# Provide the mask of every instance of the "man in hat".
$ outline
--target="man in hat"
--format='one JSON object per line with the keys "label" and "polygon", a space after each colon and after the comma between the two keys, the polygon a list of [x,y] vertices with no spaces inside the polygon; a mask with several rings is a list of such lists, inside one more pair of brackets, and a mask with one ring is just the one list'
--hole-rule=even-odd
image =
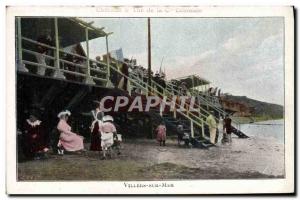
{"label": "man in hat", "polygon": [[217,124],[216,120],[213,114],[213,110],[212,112],[211,110],[209,115],[206,119],[206,124],[208,125],[210,134],[210,141],[213,145],[214,144],[216,143],[215,138],[216,140]]}
{"label": "man in hat", "polygon": [[24,153],[27,158],[30,159],[35,158],[33,159],[38,159],[45,158],[45,154],[48,150],[48,148],[45,139],[44,129],[42,125],[42,121],[39,120],[37,116],[38,116],[38,113],[34,111],[31,111],[29,117],[26,121],[25,125],[24,126],[23,147]]}

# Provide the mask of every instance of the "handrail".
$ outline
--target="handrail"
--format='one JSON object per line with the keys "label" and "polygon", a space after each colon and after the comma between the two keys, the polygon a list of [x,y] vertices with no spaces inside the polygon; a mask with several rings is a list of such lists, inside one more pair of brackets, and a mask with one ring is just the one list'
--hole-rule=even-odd
{"label": "handrail", "polygon": [[[88,60],[93,63],[101,64],[102,65],[107,66],[107,64],[92,59],[88,59],[88,58],[75,53],[65,51],[64,49],[59,49],[59,52],[75,56],[82,59],[86,62]],[[49,59],[55,60],[56,58],[52,56],[23,48],[22,51],[29,54],[34,55],[41,55]],[[24,37],[20,38],[31,43],[46,47],[53,50],[56,50],[56,48],[52,46]],[[53,70],[57,70],[55,67],[29,61],[25,60],[22,61],[26,64],[42,67],[44,67]],[[83,69],[88,69],[87,66],[69,61],[62,58],[58,60],[63,63],[66,63],[72,66],[79,67]],[[84,73],[80,73],[64,69],[59,69],[63,72],[79,76],[87,77],[88,76]],[[106,71],[92,67],[90,67],[90,71],[93,71],[98,72],[107,76],[107,71]],[[103,79],[98,77],[89,75],[91,78],[96,80],[103,81],[107,81],[107,79]]]}
{"label": "handrail", "polygon": [[[203,120],[201,118],[201,116],[204,117],[206,118],[208,116],[205,116],[205,115],[201,113],[201,109],[202,110],[208,114],[211,114],[204,109],[200,107],[202,106],[197,105],[198,106],[200,110],[199,114],[200,116],[196,116],[194,113],[190,112],[188,113],[191,113],[194,117],[199,118],[201,119],[199,120]],[[165,94],[167,92],[170,94],[168,95],[173,95],[173,94],[164,88],[160,85],[155,82],[156,81],[151,81],[151,83],[157,87],[158,87],[163,90]],[[140,78],[138,77],[134,72],[130,73],[136,76],[135,78],[138,79]],[[190,105],[185,102],[184,106],[188,106]],[[158,91],[155,92],[160,93],[163,97],[163,94],[162,94]],[[133,67],[130,65],[129,65],[129,66]],[[153,88],[152,85],[151,88]],[[196,101],[195,104],[196,105]]]}
{"label": "handrail", "polygon": [[[153,80],[153,84],[157,86],[158,87],[159,87],[164,90],[168,92],[169,94],[173,95],[172,92],[169,91],[164,88],[158,84],[154,81]],[[201,106],[196,104],[196,101],[195,104],[200,110],[201,111],[202,109],[205,113],[210,114],[209,112],[202,108],[201,107]],[[179,91],[174,89],[172,90],[175,91],[178,93],[179,93]],[[200,113],[199,114],[205,117],[208,117]],[[185,106],[189,104],[185,103]]]}
{"label": "handrail", "polygon": [[[56,48],[52,46],[39,42],[36,41],[25,37],[22,37],[23,40],[36,44],[46,47],[51,49],[56,50]],[[78,57],[79,58],[86,60],[87,60],[87,57],[74,53],[65,51],[64,49],[59,49],[60,52],[63,53]],[[51,59],[55,59],[54,57],[37,52],[25,49],[23,49],[23,51],[28,53],[35,54],[40,54],[46,57]],[[72,64],[82,68],[86,68],[87,67],[76,63],[75,63],[63,59],[59,59],[62,61],[70,64],[72,63]],[[89,58],[89,61],[99,64],[104,65],[106,66],[107,64],[103,62],[99,61]],[[107,73],[103,71],[102,71],[102,73]],[[100,69],[99,73],[101,71]]]}
{"label": "handrail", "polygon": [[36,41],[22,36],[21,38],[26,41],[39,45],[45,47],[55,50],[56,48],[52,46],[39,42]]}
{"label": "handrail", "polygon": [[87,69],[87,67],[83,65],[71,62],[63,59],[59,59],[61,62],[69,64],[75,66],[85,69]]}
{"label": "handrail", "polygon": [[[206,124],[207,125],[208,125],[206,121],[205,121],[200,117],[191,112],[192,111],[186,110],[187,114],[184,113],[179,110],[180,111],[176,111],[178,112],[184,116],[197,125],[202,128],[202,124],[198,123],[199,122],[189,116],[190,114],[193,118],[194,117],[198,120]],[[164,95],[157,90],[151,86],[149,88],[159,94],[163,96]],[[163,89],[164,92],[165,89],[163,88],[155,82],[152,82]],[[146,86],[150,86],[148,84],[143,82]],[[175,105],[180,106],[180,105],[175,102]],[[141,81],[137,76],[136,79]],[[131,73],[131,75],[136,75],[133,73]],[[200,113],[199,113],[199,115],[204,115]],[[186,102],[184,106],[187,105]],[[169,98],[169,96],[166,97]],[[172,96],[171,99],[172,101]],[[123,74],[122,72],[121,74]]]}
{"label": "handrail", "polygon": [[52,56],[51,56],[37,52],[29,50],[23,48],[22,51],[29,54],[36,55],[41,55],[47,58],[54,60],[55,58]]}
{"label": "handrail", "polygon": [[64,53],[77,57],[85,60],[86,62],[87,58],[87,57],[74,53],[65,51],[63,49],[59,49],[60,52]]}
{"label": "handrail", "polygon": [[[56,70],[56,68],[51,66],[41,64],[29,61],[23,60],[24,64],[26,64],[38,66],[48,68],[46,69]],[[86,77],[86,74],[75,72],[62,69],[60,69],[61,71],[66,73],[75,75],[79,76]],[[107,80],[105,79],[104,79],[97,77],[91,76],[93,79],[98,80],[104,82]]]}
{"label": "handrail", "polygon": [[[219,109],[210,103],[210,102],[205,99],[206,103],[207,101],[209,105],[214,109],[218,109],[217,111],[220,110],[219,112],[221,112],[227,114],[224,110]],[[195,104],[200,110],[200,112],[203,111],[207,114],[209,115],[210,114],[207,110],[203,109],[200,105],[197,105],[196,101]],[[162,89],[164,90],[162,91],[166,91],[172,94],[172,93],[158,84],[154,81],[151,82],[151,83],[161,88]],[[206,117],[208,117],[203,114],[201,113],[198,114],[201,116],[197,117],[199,116],[195,116],[195,114],[191,113],[193,115],[198,118],[202,116]],[[238,126],[241,124],[237,121],[233,119],[231,120]],[[178,94],[179,91],[174,89],[175,88],[172,88],[174,92],[175,90]],[[184,106],[188,105],[185,101],[185,105]],[[197,97],[199,96],[201,95],[197,95]],[[200,98],[204,99],[203,97]],[[134,74],[133,72],[132,74]]]}
{"label": "handrail", "polygon": [[[24,40],[32,43],[35,44],[45,47],[50,48],[48,49],[56,50],[56,47],[49,45],[48,45],[44,43],[39,42],[26,37],[22,36],[23,41]],[[60,52],[65,53],[81,58],[86,60],[87,58],[78,54],[76,54],[71,52],[67,52],[62,49],[59,49]]]}
{"label": "handrail", "polygon": [[[138,85],[142,86],[141,87],[146,89],[147,91],[147,88],[146,88],[136,81],[130,77],[126,75],[118,70],[113,66],[114,67],[110,67],[118,73],[125,77],[129,80],[137,84]],[[200,127],[202,127],[202,125],[197,121],[192,118],[187,114],[183,113],[182,111],[178,110],[177,112],[181,114],[192,122]],[[154,89],[151,85],[150,87],[147,83],[144,84],[152,90],[153,89]],[[208,124],[204,120],[200,118],[200,119],[203,123]],[[194,114],[187,110],[187,113],[191,113],[190,114],[194,115]],[[157,94],[164,95],[158,91],[155,92],[159,93]],[[175,105],[179,105],[180,107],[180,105],[175,102]],[[194,117],[198,118],[200,117],[196,116]]]}
{"label": "handrail", "polygon": [[[200,95],[197,95],[197,97],[201,98],[201,99],[215,110],[220,113],[222,113],[225,117],[228,113],[227,112],[211,104],[211,102],[207,101],[205,98]],[[237,124],[235,125],[238,125],[239,127],[240,124],[241,123],[236,120],[232,119],[233,122]]]}
{"label": "handrail", "polygon": [[25,60],[23,60],[24,64],[34,65],[37,66],[44,67],[48,69],[56,70],[55,67],[41,64],[29,61]]}

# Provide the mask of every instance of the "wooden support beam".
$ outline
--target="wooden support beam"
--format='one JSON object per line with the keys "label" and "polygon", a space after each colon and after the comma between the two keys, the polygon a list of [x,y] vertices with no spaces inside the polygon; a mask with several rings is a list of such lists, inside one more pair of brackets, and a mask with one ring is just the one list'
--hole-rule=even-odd
{"label": "wooden support beam", "polygon": [[60,69],[60,61],[59,56],[60,58],[59,54],[60,50],[59,52],[60,47],[59,42],[59,36],[58,23],[58,19],[56,16],[54,19],[55,36],[55,65],[56,69],[54,73],[53,77],[63,79],[65,79],[65,77],[62,73]]}
{"label": "wooden support beam", "polygon": [[91,77],[90,74],[90,66],[89,51],[89,33],[88,28],[85,28],[86,44],[86,51],[87,55],[86,62],[86,76],[85,83],[88,84],[95,84],[95,83]]}
{"label": "wooden support beam", "polygon": [[151,22],[149,17],[148,20],[148,94],[151,93]]}

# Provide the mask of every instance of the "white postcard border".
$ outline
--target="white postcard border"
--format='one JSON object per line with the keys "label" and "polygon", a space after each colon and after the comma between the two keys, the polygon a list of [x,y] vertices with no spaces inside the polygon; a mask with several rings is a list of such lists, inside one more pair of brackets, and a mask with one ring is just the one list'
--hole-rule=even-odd
{"label": "white postcard border", "polygon": [[[294,191],[294,29],[293,8],[288,6],[282,7],[225,7],[219,6],[203,7],[191,6],[189,7],[143,6],[143,12],[136,12],[137,7],[126,6],[122,7],[80,6],[73,7],[57,6],[50,6],[46,7],[36,6],[27,6],[13,7],[7,6],[7,25],[6,23],[7,47],[6,56],[7,60],[6,73],[6,183],[6,190],[8,194],[232,194],[255,193],[288,193]],[[16,108],[15,104],[16,100],[15,83],[15,30],[14,20],[15,16],[66,16],[89,17],[271,17],[280,16],[285,18],[285,128],[285,164],[286,176],[284,179],[220,180],[195,180],[173,181],[133,181],[128,182],[120,181],[87,181],[53,182],[31,181],[33,182],[17,182],[16,146],[16,131],[15,118]],[[168,185],[174,184],[174,187],[158,187],[147,185],[160,184],[164,183]],[[138,186],[138,184],[145,184],[145,187],[126,187],[126,182]],[[158,8],[161,8],[162,12],[158,12]]]}

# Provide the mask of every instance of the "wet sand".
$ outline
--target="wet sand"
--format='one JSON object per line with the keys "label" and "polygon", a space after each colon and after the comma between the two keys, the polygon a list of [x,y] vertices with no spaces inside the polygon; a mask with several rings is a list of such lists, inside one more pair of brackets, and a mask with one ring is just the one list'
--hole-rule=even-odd
{"label": "wet sand", "polygon": [[18,174],[19,180],[140,180],[195,179],[215,179],[260,178],[277,178],[284,177],[284,153],[283,144],[277,143],[276,140],[261,138],[240,139],[234,136],[233,141],[231,145],[221,145],[205,150],[194,148],[177,147],[177,140],[167,140],[167,147],[161,147],[157,145],[156,141],[143,139],[135,140],[124,140],[121,155],[108,160],[101,160],[98,152],[86,152],[82,154],[73,154],[61,156],[55,155],[49,155],[49,159],[45,160],[29,161],[23,162],[18,164]]}

